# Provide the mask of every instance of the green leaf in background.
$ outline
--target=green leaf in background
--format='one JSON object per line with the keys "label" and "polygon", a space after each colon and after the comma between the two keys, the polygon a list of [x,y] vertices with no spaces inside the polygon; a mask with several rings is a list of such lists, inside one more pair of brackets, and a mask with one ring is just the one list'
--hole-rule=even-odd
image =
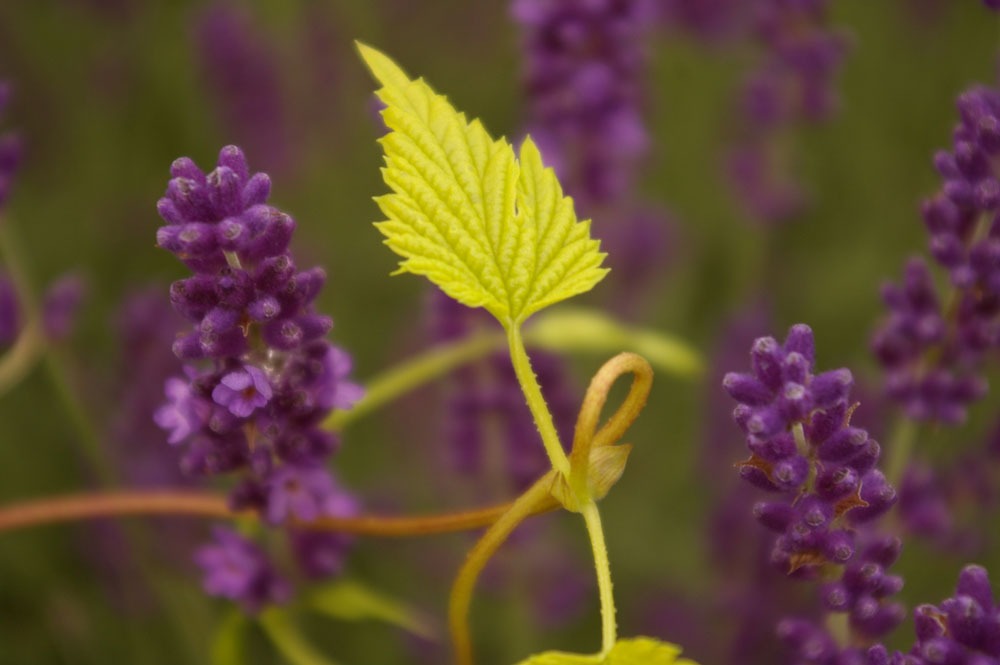
{"label": "green leaf in background", "polygon": [[342,580],[322,586],[310,594],[308,601],[309,607],[331,618],[348,621],[374,620],[384,622],[401,628],[426,639],[433,640],[437,638],[437,633],[430,621],[417,610],[404,602],[352,580]]}
{"label": "green leaf in background", "polygon": [[246,631],[250,624],[246,617],[240,610],[233,608],[220,621],[212,640],[211,651],[211,665],[244,665],[246,661],[244,650],[244,639]]}
{"label": "green leaf in background", "polygon": [[692,660],[676,658],[681,652],[681,647],[646,637],[620,639],[606,656],[596,655],[584,655],[552,651],[532,656],[516,665],[697,665]]}
{"label": "green leaf in background", "polygon": [[276,649],[290,665],[337,665],[337,662],[320,653],[307,639],[301,632],[286,610],[282,608],[271,608],[261,613],[258,618],[259,624]]}
{"label": "green leaf in background", "polygon": [[620,351],[626,349],[642,355],[655,367],[671,374],[688,377],[698,375],[702,370],[701,354],[686,342],[656,330],[632,327],[600,311],[581,307],[565,306],[541,315],[526,328],[524,336],[529,345],[548,350],[563,352],[583,351],[603,353]]}
{"label": "green leaf in background", "polygon": [[469,121],[421,79],[411,80],[392,60],[376,50],[359,43],[360,54],[382,87],[377,94],[387,106],[382,115],[391,132],[381,139],[387,161],[382,176],[393,192],[375,199],[388,219],[377,224],[391,249],[404,258],[398,271],[425,275],[451,297],[469,306],[486,308],[506,327],[515,326],[543,307],[591,289],[606,273],[598,241],[591,238],[589,221],[578,222],[570,199],[564,195],[552,170],[544,168],[538,150],[529,137],[522,146],[520,166],[508,141],[491,139],[478,120]]}

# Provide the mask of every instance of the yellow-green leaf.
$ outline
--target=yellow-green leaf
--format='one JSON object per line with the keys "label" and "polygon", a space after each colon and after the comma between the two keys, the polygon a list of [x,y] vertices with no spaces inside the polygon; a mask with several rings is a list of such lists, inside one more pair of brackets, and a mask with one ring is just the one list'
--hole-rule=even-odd
{"label": "yellow-green leaf", "polygon": [[525,341],[531,346],[559,352],[573,351],[605,353],[627,349],[642,355],[656,368],[665,372],[685,377],[697,376],[702,370],[702,361],[698,351],[681,339],[654,329],[633,327],[597,310],[567,305],[545,313],[532,321],[525,329]]}
{"label": "yellow-green leaf", "polygon": [[384,179],[392,192],[375,199],[387,219],[376,224],[391,249],[403,258],[398,271],[425,275],[450,296],[466,305],[485,308],[506,326],[517,325],[539,309],[592,288],[606,273],[598,242],[590,237],[589,221],[577,221],[571,199],[564,197],[553,170],[543,168],[541,156],[529,137],[522,145],[519,164],[508,141],[490,137],[478,120],[469,121],[421,79],[411,80],[393,61],[375,49],[359,44],[360,54],[382,87],[377,93],[387,107],[382,115],[391,132],[380,140],[385,153]]}
{"label": "yellow-green leaf", "polygon": [[696,665],[692,660],[676,658],[681,652],[681,648],[675,644],[666,643],[647,637],[620,639],[605,659],[603,665]]}
{"label": "yellow-green leaf", "polygon": [[420,612],[403,601],[371,588],[357,581],[344,579],[323,585],[309,595],[308,606],[334,619],[350,621],[373,620],[385,622],[400,627],[426,639],[432,640],[437,638],[436,632],[430,621]]}
{"label": "yellow-green leaf", "polygon": [[596,655],[584,655],[553,651],[532,656],[516,665],[698,665],[691,660],[678,657],[682,648],[672,644],[645,637],[619,639],[606,656]]}

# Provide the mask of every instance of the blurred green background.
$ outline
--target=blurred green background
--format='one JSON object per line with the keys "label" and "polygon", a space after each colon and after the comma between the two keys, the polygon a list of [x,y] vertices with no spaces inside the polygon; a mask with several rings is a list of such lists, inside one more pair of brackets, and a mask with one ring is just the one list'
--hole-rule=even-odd
{"label": "blurred green background", "polygon": [[[935,149],[949,146],[956,95],[975,81],[995,85],[1000,25],[978,1],[844,0],[833,3],[833,22],[854,34],[840,83],[844,107],[829,123],[797,132],[798,174],[811,191],[813,203],[799,220],[773,229],[751,224],[719,176],[721,155],[732,137],[733,89],[756,56],[746,45],[710,47],[667,29],[650,34],[646,116],[654,143],[640,184],[644,199],[668,207],[676,218],[668,270],[651,290],[637,321],[681,336],[711,355],[724,320],[761,295],[772,307],[775,335],[800,320],[815,328],[821,367],[849,366],[873,387],[879,383],[867,340],[881,312],[877,286],[899,275],[907,254],[924,251],[926,241],[917,203],[939,185],[929,160]],[[26,158],[6,214],[35,282],[43,284],[68,268],[79,268],[89,279],[90,295],[73,338],[61,350],[72,386],[99,430],[112,418],[119,351],[110,323],[124,295],[139,285],[166,284],[186,274],[174,257],[154,247],[155,203],[165,187],[171,160],[183,154],[209,166],[221,146],[238,140],[226,125],[199,64],[193,25],[206,5],[192,2],[6,0],[0,4],[0,76],[15,83],[16,97],[2,127],[18,128],[27,142]],[[370,223],[379,217],[371,197],[382,192],[370,80],[351,49],[358,38],[385,50],[495,132],[517,137],[524,118],[518,35],[506,2],[261,0],[244,5],[261,46],[273,53],[286,120],[279,137],[288,154],[282,163],[266,164],[247,148],[251,167],[272,172],[272,201],[298,220],[295,247],[300,265],[321,264],[330,276],[318,306],[336,319],[333,338],[356,358],[355,376],[364,380],[426,345],[423,323],[428,286],[423,279],[388,277],[396,262]],[[88,526],[56,527],[0,535],[0,664],[209,663],[209,646],[227,604],[202,597],[194,567],[183,553],[162,557],[164,533],[139,527],[152,574],[144,576],[134,561],[92,551],[102,533]],[[665,376],[658,379],[649,406],[626,440],[637,444],[624,479],[602,505],[624,634],[641,631],[648,602],[659,594],[699,606],[729,583],[714,572],[705,555],[705,523],[713,491],[735,472],[727,462],[705,475],[698,466],[705,396],[718,389]],[[467,486],[439,483],[440,400],[430,391],[350,429],[335,463],[345,482],[374,505],[407,512],[463,507],[474,494]],[[575,622],[549,630],[524,610],[532,595],[534,551],[566,549],[584,572],[589,567],[585,532],[577,519],[564,515],[545,520],[537,541],[504,555],[505,580],[479,594],[472,615],[483,663],[510,663],[542,648],[593,649],[599,640],[596,593]],[[66,415],[45,372],[37,371],[0,401],[0,502],[95,486],[74,424]],[[361,541],[348,565],[351,574],[418,606],[441,622],[452,573],[473,541],[468,535],[405,541]],[[385,626],[334,622],[306,615],[302,628],[319,648],[344,664],[398,663],[445,657]],[[916,543],[905,550],[906,602],[936,602],[947,595],[963,562]],[[972,422],[960,431],[928,434],[918,444],[926,455],[945,459],[975,445],[997,411],[995,394],[975,407]],[[249,662],[283,662],[251,629]],[[579,390],[603,358],[572,358]],[[731,461],[745,454],[736,427],[732,427]],[[608,305],[600,286],[588,302]],[[662,636],[685,643],[684,631]],[[133,445],[165,446],[161,439]],[[1000,565],[1000,549],[987,556]]]}

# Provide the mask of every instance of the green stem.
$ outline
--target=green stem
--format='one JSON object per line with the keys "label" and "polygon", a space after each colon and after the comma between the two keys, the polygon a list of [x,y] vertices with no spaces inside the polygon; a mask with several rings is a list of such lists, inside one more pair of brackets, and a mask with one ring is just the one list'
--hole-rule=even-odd
{"label": "green stem", "polygon": [[521,336],[519,327],[513,323],[506,325],[509,349],[515,372],[540,434],[552,467],[568,479],[570,475],[570,463],[561,444],[550,413],[534,373]]}
{"label": "green stem", "polygon": [[456,343],[441,344],[400,365],[390,369],[367,384],[364,397],[349,410],[334,411],[324,422],[324,427],[333,430],[341,430],[351,423],[415,388],[464,364],[485,355],[500,346],[502,339],[497,333],[487,333],[473,335]]}
{"label": "green stem", "polygon": [[513,502],[508,510],[490,526],[469,553],[453,584],[449,600],[449,625],[456,661],[460,665],[473,665],[472,645],[468,623],[468,615],[474,588],[478,577],[488,561],[517,526],[541,507],[547,505],[551,498],[551,488],[556,472],[550,471]]}
{"label": "green stem", "polygon": [[912,453],[913,447],[917,437],[918,427],[915,422],[904,416],[899,418],[893,432],[890,445],[887,451],[888,459],[886,467],[886,476],[889,483],[894,487],[898,487],[909,463]]}
{"label": "green stem", "polygon": [[601,608],[602,626],[602,656],[606,656],[614,646],[617,640],[616,611],[614,602],[610,567],[601,520],[597,504],[592,500],[582,506],[582,512],[588,532],[592,547],[598,584]]}
{"label": "green stem", "polygon": [[39,351],[45,350],[45,363],[47,372],[58,397],[78,436],[83,453],[102,485],[108,486],[116,484],[115,473],[105,457],[98,435],[83,406],[72,389],[63,363],[51,347],[46,349],[41,328],[39,307],[36,293],[27,269],[20,258],[24,255],[15,237],[9,220],[0,220],[0,251],[28,321],[24,334],[37,335]]}

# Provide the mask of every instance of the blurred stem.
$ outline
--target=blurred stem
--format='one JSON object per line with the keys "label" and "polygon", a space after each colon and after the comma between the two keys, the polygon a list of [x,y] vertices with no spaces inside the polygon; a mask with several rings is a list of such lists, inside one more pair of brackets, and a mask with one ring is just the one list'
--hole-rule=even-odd
{"label": "blurred stem", "polygon": [[449,625],[456,662],[460,665],[472,665],[474,661],[468,619],[472,596],[477,579],[488,561],[518,525],[528,517],[538,512],[552,501],[551,488],[556,472],[551,470],[513,502],[509,507],[484,534],[469,553],[454,582],[449,601]]}
{"label": "blurred stem", "polygon": [[508,343],[513,367],[541,437],[552,468],[568,479],[570,475],[570,463],[561,444],[550,413],[533,370],[522,339],[519,326],[513,322],[506,324]]}
{"label": "blurred stem", "polygon": [[599,511],[596,503],[592,500],[582,506],[581,512],[584,518],[592,547],[597,578],[601,608],[602,628],[602,648],[601,655],[606,656],[614,646],[617,640],[616,611],[613,596],[613,587],[607,550]]}
{"label": "blurred stem", "polygon": [[455,342],[440,344],[401,364],[391,368],[367,383],[365,396],[350,409],[334,411],[324,422],[324,427],[333,430],[341,430],[354,421],[381,407],[421,385],[471,361],[484,356],[501,346],[503,338],[495,333],[479,333]]}
{"label": "blurred stem", "polygon": [[[0,508],[0,532],[47,524],[112,517],[135,516],[184,516],[214,519],[257,519],[253,511],[233,511],[224,496],[205,492],[167,489],[76,494],[11,504]],[[473,530],[491,525],[512,508],[513,502],[466,511],[420,516],[391,516],[363,515],[343,518],[325,517],[312,522],[295,524],[298,528],[342,532],[379,537],[412,537]],[[559,506],[553,497],[534,505],[532,514],[547,512]]]}
{"label": "blurred stem", "polygon": [[[45,355],[46,369],[55,391],[73,427],[78,434],[83,454],[102,485],[114,485],[117,477],[110,463],[105,459],[99,437],[84,408],[71,387],[62,358],[50,347]],[[23,334],[36,335],[39,353],[46,351],[41,323],[41,314],[36,293],[23,259],[26,255],[19,244],[9,219],[0,219],[0,253],[28,321]]]}
{"label": "blurred stem", "polygon": [[891,438],[891,442],[887,452],[888,458],[886,476],[890,485],[898,488],[911,458],[918,431],[918,426],[914,421],[901,415],[897,421]]}
{"label": "blurred stem", "polygon": [[[540,314],[523,332],[523,342],[528,346],[555,352],[602,353],[630,349],[648,358],[658,370],[688,380],[698,377],[703,369],[699,353],[683,340],[654,330],[627,326],[601,312],[584,308],[564,306],[553,311]],[[390,368],[366,382],[366,395],[350,409],[334,411],[324,422],[324,427],[331,430],[342,430],[359,419],[385,406],[401,396],[458,368],[502,349],[506,340],[502,334],[490,332],[478,332],[467,337],[435,345],[398,365]]]}

